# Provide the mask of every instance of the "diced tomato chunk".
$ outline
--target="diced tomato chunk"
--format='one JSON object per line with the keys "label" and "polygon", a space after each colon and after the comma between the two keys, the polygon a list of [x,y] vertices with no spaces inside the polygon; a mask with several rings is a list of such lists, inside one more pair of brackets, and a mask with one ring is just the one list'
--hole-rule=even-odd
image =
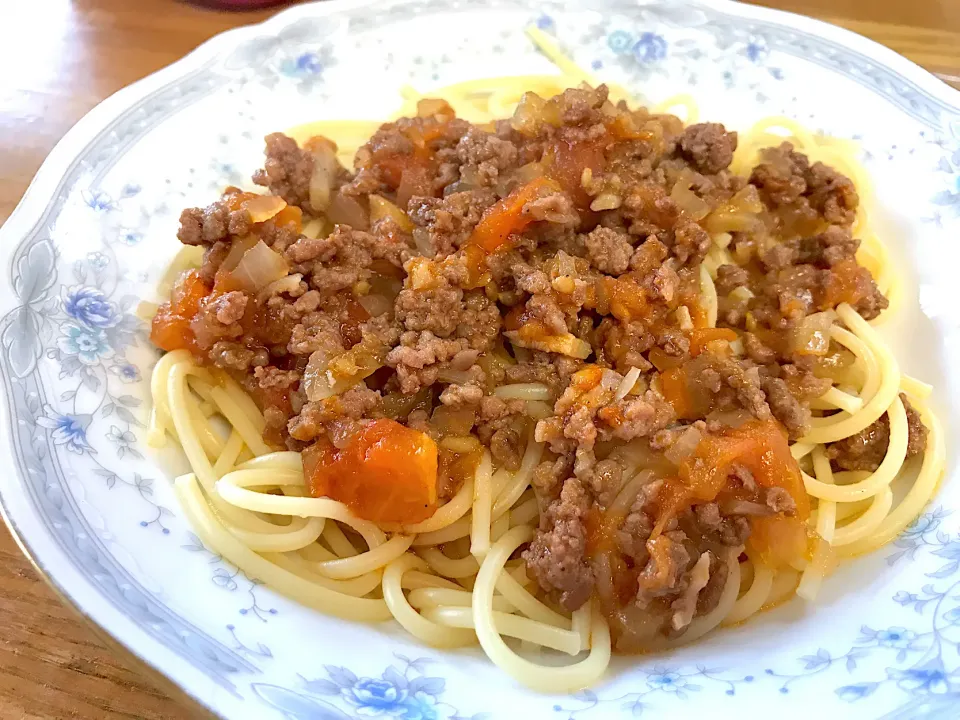
{"label": "diced tomato chunk", "polygon": [[859,265],[854,258],[846,258],[830,268],[822,298],[819,306],[821,310],[832,309],[842,303],[855,304],[870,294],[872,282],[869,270]]}
{"label": "diced tomato chunk", "polygon": [[[662,529],[666,522],[684,507],[697,503],[712,502],[723,491],[730,491],[726,486],[731,468],[735,462],[749,470],[760,488],[783,488],[794,501],[796,508],[794,515],[779,514],[752,519],[750,545],[766,563],[775,566],[783,565],[807,553],[806,520],[811,509],[797,462],[791,454],[785,432],[776,421],[751,420],[736,428],[731,428],[720,434],[705,434],[691,455],[681,463],[678,478],[666,484],[660,496],[660,515],[655,533]],[[734,496],[739,497],[744,491],[733,491]],[[743,497],[755,501],[756,497]]]}
{"label": "diced tomato chunk", "polygon": [[556,187],[552,181],[545,177],[539,177],[515,189],[508,195],[486,210],[471,237],[471,243],[478,246],[488,253],[494,252],[510,243],[510,236],[521,232],[534,221],[533,217],[523,214],[524,205],[539,197],[542,191]]}
{"label": "diced tomato chunk", "polygon": [[642,321],[650,317],[650,308],[644,289],[633,276],[625,275],[617,278],[606,276],[602,278],[603,289],[609,302],[610,313],[624,322]]}
{"label": "diced tomato chunk", "polygon": [[189,323],[197,313],[202,301],[213,289],[203,281],[198,271],[193,270],[182,274],[173,288],[170,301],[161,305],[152,322],[151,339],[154,345],[166,351],[185,349],[195,352],[195,337]]}
{"label": "diced tomato chunk", "polygon": [[150,337],[153,344],[165,351],[171,351],[181,349],[187,349],[193,352],[195,340],[190,325],[190,320],[168,313],[158,312],[153,320]]}
{"label": "diced tomato chunk", "polygon": [[303,452],[304,467],[312,497],[329,497],[344,503],[359,517],[380,524],[413,524],[429,518],[437,508],[438,449],[429,436],[388,419],[380,419],[367,424],[349,439],[345,447],[338,449],[326,440],[319,441]]}
{"label": "diced tomato chunk", "polygon": [[574,142],[561,138],[548,148],[546,155],[548,166],[548,173],[572,199],[575,205],[581,208],[588,208],[592,199],[583,186],[583,172],[588,169],[592,175],[599,176],[605,164],[604,151],[605,138],[595,141],[580,141]]}
{"label": "diced tomato chunk", "polygon": [[683,357],[668,355],[660,346],[654,346],[648,353],[648,359],[660,372],[680,367],[685,361]]}
{"label": "diced tomato chunk", "polygon": [[302,229],[302,211],[299,207],[287,205],[273,219],[275,223],[278,227],[288,227],[298,235]]}
{"label": "diced tomato chunk", "polygon": [[675,367],[665,371],[660,374],[661,389],[666,400],[672,405],[677,417],[681,419],[690,418],[693,410],[693,405],[687,382],[687,375],[685,369],[681,367]]}
{"label": "diced tomato chunk", "polygon": [[698,328],[690,332],[690,355],[695,357],[701,353],[706,347],[708,343],[720,340],[728,343],[736,340],[737,336],[736,332],[728,328]]}

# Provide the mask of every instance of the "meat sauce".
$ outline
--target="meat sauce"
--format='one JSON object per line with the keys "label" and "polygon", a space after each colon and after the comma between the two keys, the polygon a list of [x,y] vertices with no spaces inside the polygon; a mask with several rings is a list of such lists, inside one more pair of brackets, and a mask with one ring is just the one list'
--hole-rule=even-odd
{"label": "meat sauce", "polygon": [[678,477],[665,484],[660,496],[660,513],[652,537],[659,535],[666,523],[683,509],[694,504],[714,501],[722,492],[730,499],[763,502],[755,490],[730,487],[728,480],[733,464],[748,468],[760,489],[777,488],[784,489],[796,505],[795,513],[789,516],[782,514],[751,518],[750,544],[766,563],[776,568],[807,555],[806,521],[809,516],[809,499],[804,489],[799,467],[790,452],[786,434],[776,421],[751,420],[735,428],[730,428],[719,434],[708,433],[700,441],[691,455],[680,464]]}
{"label": "meat sauce", "polygon": [[[809,378],[842,382],[854,366],[851,355],[831,342],[809,354],[794,352],[791,333],[806,316],[847,303],[869,320],[886,306],[869,272],[855,261],[856,242],[851,233],[857,200],[851,181],[783,146],[766,153],[748,179],[729,172],[738,137],[717,124],[684,126],[677,118],[613,105],[604,89],[580,88],[546,100],[527,94],[511,119],[479,127],[457,118],[447,103],[429,100],[414,117],[385,124],[357,154],[353,171],[338,166],[330,191],[359,214],[357,227],[340,225],[326,241],[299,237],[304,222],[319,218],[308,204],[315,152],[329,148],[276,136],[267,139],[268,160],[257,179],[272,195],[225,193],[226,213],[241,213],[245,233],[231,233],[222,207],[189,210],[182,220],[181,241],[207,248],[204,271],[184,274],[153,322],[151,338],[163,350],[183,349],[242,380],[270,419],[270,441],[302,451],[311,496],[339,499],[361,518],[392,527],[423,521],[471,475],[485,450],[500,468],[523,453],[530,427],[549,452],[534,475],[542,522],[523,557],[543,593],[574,609],[595,591],[597,558],[605,558],[615,600],[605,611],[643,608],[664,631],[693,566],[709,551],[713,574],[724,551],[747,547],[772,566],[806,557],[809,502],[785,432],[787,417],[809,419]],[[253,291],[229,341],[258,355],[244,367],[229,367],[197,323],[233,290],[228,269],[211,273],[218,242],[232,247],[260,238],[282,257],[304,286],[263,303]],[[311,397],[302,382],[307,372],[321,372],[372,337],[384,344],[369,372],[331,397]],[[619,459],[623,449],[640,450],[658,485],[641,506],[612,514],[607,505],[636,466]],[[701,262],[725,234],[730,264],[717,269],[718,327],[711,327],[701,295]],[[510,383],[537,383],[548,400],[508,401],[493,391]],[[695,426],[700,437],[680,460],[667,461],[683,432]],[[627,394],[615,392],[630,371],[641,373]],[[264,383],[259,376],[289,373],[289,383]],[[764,511],[748,515],[735,509],[753,504]],[[709,505],[713,524],[696,518]],[[737,484],[736,472],[748,473],[753,481]],[[769,506],[773,496],[789,498],[781,507]],[[281,243],[273,227],[293,234]]]}

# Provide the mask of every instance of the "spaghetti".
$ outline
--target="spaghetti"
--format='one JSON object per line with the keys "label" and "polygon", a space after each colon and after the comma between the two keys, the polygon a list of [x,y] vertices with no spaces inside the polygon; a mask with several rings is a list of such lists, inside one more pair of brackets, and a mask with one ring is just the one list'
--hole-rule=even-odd
{"label": "spaghetti", "polygon": [[[270,424],[262,408],[228,372],[201,364],[188,347],[169,351],[159,359],[150,382],[154,402],[148,438],[155,447],[173,438],[186,456],[192,471],[176,479],[175,489],[190,521],[205,544],[250,576],[305,605],[347,620],[377,622],[393,619],[412,635],[435,648],[452,648],[479,644],[492,661],[522,683],[544,692],[568,692],[591,685],[604,675],[614,646],[633,622],[622,618],[612,639],[608,598],[600,590],[571,613],[542,591],[516,553],[535,538],[541,519],[540,487],[534,473],[550,451],[531,431],[514,470],[495,465],[490,453],[471,434],[446,434],[439,440],[441,456],[479,458],[453,494],[425,517],[408,523],[362,519],[347,503],[314,494],[314,474],[301,452],[277,451],[263,437]],[[941,425],[926,403],[931,387],[901,374],[895,357],[868,322],[847,302],[839,303],[826,331],[828,341],[852,361],[832,374],[830,387],[810,404],[815,413],[805,434],[790,445],[786,460],[798,466],[803,502],[814,505],[805,526],[812,550],[778,563],[768,547],[733,545],[720,554],[703,553],[690,569],[684,598],[674,602],[673,632],[644,639],[644,650],[657,650],[692,641],[721,625],[734,625],[794,594],[810,601],[840,559],[869,552],[891,541],[916,517],[936,490],[945,462]],[[481,125],[510,114],[527,91],[546,98],[592,79],[563,56],[547,36],[532,30],[532,36],[563,74],[472,81],[437,90],[459,117]],[[730,169],[744,178],[763,160],[764,149],[788,139],[798,152],[844,171],[864,197],[870,188],[851,142],[819,137],[788,118],[768,118],[741,135]],[[690,334],[717,329],[726,295],[718,294],[718,275],[737,260],[731,231],[712,231],[710,246],[696,276],[696,301],[676,309],[677,328]],[[650,453],[629,442],[613,452],[625,471],[605,511],[622,522],[651,482]],[[831,465],[831,445],[871,429],[885,416],[888,438],[882,461],[871,471],[837,470]],[[898,299],[899,285],[884,248],[872,231],[865,203],[860,203],[851,227],[862,241],[855,260],[870,271],[881,294]],[[296,128],[289,134],[304,147],[314,136],[336,137],[338,157],[351,159],[379,126],[379,122],[326,121]],[[501,384],[491,394],[502,402],[520,403],[532,419],[550,419],[556,394],[542,381]],[[635,366],[618,375],[608,402],[626,403],[648,391],[641,369]],[[196,246],[182,252],[162,284],[161,293],[185,294],[174,278],[202,262]],[[909,423],[903,394],[928,431],[921,459],[908,461]],[[613,587],[617,579],[616,554],[599,554],[596,567],[597,585]],[[687,124],[698,122],[697,104],[688,95],[661,102],[654,113],[682,108]],[[698,598],[716,572],[726,578],[711,608],[698,612]],[[407,87],[399,116],[415,115],[422,95]],[[743,354],[742,341],[702,333],[706,344],[728,341],[732,352]],[[567,664],[542,663],[542,650],[569,656]],[[646,546],[653,553],[660,534],[674,531],[657,526]],[[667,358],[661,372],[664,393],[674,368]],[[676,462],[691,474],[696,469],[683,456]],[[629,100],[628,92],[614,87],[613,99]],[[437,455],[430,440],[421,450]],[[733,290],[748,300],[749,288]],[[519,342],[517,353],[531,352]]]}

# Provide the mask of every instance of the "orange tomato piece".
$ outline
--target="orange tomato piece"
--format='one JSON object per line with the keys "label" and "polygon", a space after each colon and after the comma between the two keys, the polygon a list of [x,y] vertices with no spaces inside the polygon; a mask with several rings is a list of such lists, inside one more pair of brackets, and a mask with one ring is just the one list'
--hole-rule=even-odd
{"label": "orange tomato piece", "polygon": [[620,408],[614,405],[601,408],[597,413],[598,417],[602,420],[609,426],[613,428],[619,428],[623,423],[625,418]]}
{"label": "orange tomato piece", "polygon": [[412,152],[398,152],[388,146],[374,146],[368,166],[377,168],[380,176],[389,187],[397,192],[397,203],[401,208],[405,208],[410,197],[417,195],[433,195],[432,179],[437,169],[438,163],[430,144],[441,138],[449,131],[449,120],[453,118],[452,111],[449,116],[445,115],[424,119],[421,124],[407,127],[402,132],[413,145]]}
{"label": "orange tomato piece", "polygon": [[573,142],[560,138],[545,152],[549,175],[569,194],[575,205],[581,208],[588,208],[592,200],[583,187],[582,179],[584,170],[590,170],[592,174],[598,175],[605,165],[604,150],[605,140]]}
{"label": "orange tomato piece", "polygon": [[604,369],[598,365],[594,364],[588,364],[573,374],[570,381],[570,387],[574,389],[578,395],[584,394],[594,389],[602,380]]}
{"label": "orange tomato piece", "polygon": [[690,354],[695,357],[703,351],[708,343],[720,340],[728,342],[732,342],[736,340],[737,336],[736,332],[728,328],[698,328],[690,332]]}
{"label": "orange tomato piece", "polygon": [[227,201],[227,206],[232,211],[245,210],[252,223],[260,223],[275,217],[287,208],[287,204],[282,198],[272,195],[264,195],[240,190],[234,187],[230,187],[225,190],[222,199]]}
{"label": "orange tomato piece", "polygon": [[651,130],[638,128],[634,119],[630,114],[619,114],[608,127],[610,133],[616,140],[640,140],[649,142],[656,139],[656,134]]}
{"label": "orange tomato piece", "polygon": [[537,198],[542,191],[556,187],[549,178],[541,177],[515,189],[505,197],[486,210],[472,234],[470,242],[478,246],[488,253],[494,252],[510,244],[510,236],[521,232],[534,221],[532,217],[523,213],[523,208],[528,202]]}
{"label": "orange tomato piece", "polygon": [[687,377],[685,369],[680,366],[666,370],[660,374],[661,389],[666,400],[672,405],[677,417],[682,419],[691,417],[692,411],[692,400],[687,383]]}
{"label": "orange tomato piece", "polygon": [[297,234],[301,233],[302,227],[302,211],[299,207],[287,205],[272,219],[278,227],[288,227]]}
{"label": "orange tomato piece", "polygon": [[490,277],[486,264],[487,253],[479,245],[471,244],[467,244],[463,251],[465,255],[468,273],[468,277],[466,283],[463,287],[466,289],[472,289],[484,286],[488,281]]}
{"label": "orange tomato piece", "polygon": [[519,330],[525,322],[530,319],[524,304],[517,304],[510,309],[504,318],[504,329],[510,331]]}
{"label": "orange tomato piece", "polygon": [[363,336],[361,330],[361,325],[365,322],[370,319],[370,315],[359,302],[348,296],[344,303],[344,309],[341,313],[340,331],[342,339],[350,346],[360,342]]}
{"label": "orange tomato piece", "polygon": [[627,276],[616,278],[606,276],[602,278],[603,288],[609,302],[610,313],[615,317],[624,322],[649,319],[650,311],[646,296],[645,291],[633,277]]}
{"label": "orange tomato piece", "polygon": [[617,534],[624,518],[622,514],[601,511],[598,507],[594,506],[588,510],[584,518],[587,555],[592,555],[602,552],[609,552],[618,549]]}
{"label": "orange tomato piece", "polygon": [[852,258],[847,258],[831,267],[820,305],[821,310],[831,309],[844,302],[854,304],[868,295],[871,290],[870,284],[871,278],[870,271],[861,266]]}
{"label": "orange tomato piece", "polygon": [[194,337],[190,325],[190,320],[171,314],[158,312],[153,319],[150,338],[152,343],[157,347],[166,351],[171,351],[181,349],[187,349],[192,352],[194,348]]}
{"label": "orange tomato piece", "polygon": [[160,306],[151,324],[151,341],[158,347],[166,351],[181,349],[196,350],[194,334],[190,327],[190,322],[197,313],[202,301],[211,292],[211,288],[204,282],[197,270],[192,270],[182,274],[178,279],[172,291],[170,300]]}
{"label": "orange tomato piece", "polygon": [[808,535],[805,522],[797,518],[780,515],[774,515],[766,517],[755,517],[751,523],[751,535],[748,541],[748,547],[754,552],[769,566],[778,567],[788,565],[795,559],[808,556]]}
{"label": "orange tomato piece", "polygon": [[697,300],[692,301],[694,302],[686,303],[691,315],[691,319],[696,329],[703,329],[707,328],[708,322],[708,317],[706,311]]}
{"label": "orange tomato piece", "polygon": [[412,524],[427,519],[435,512],[437,505],[438,450],[433,440],[426,434],[410,429],[390,419],[380,419],[367,424],[349,439],[345,447],[338,449],[324,439],[304,451],[304,465],[312,497],[329,497],[344,503],[359,517],[380,524]]}
{"label": "orange tomato piece", "polygon": [[[586,553],[588,557],[606,556],[610,570],[617,608],[627,604],[636,597],[638,568],[629,568],[618,548],[618,533],[624,518],[623,514],[602,511],[595,507],[586,512],[584,523],[586,534]],[[609,611],[616,608],[604,608]]]}
{"label": "orange tomato piece", "polygon": [[657,346],[652,348],[648,353],[648,359],[659,371],[663,371],[679,367],[684,362],[683,358],[669,355],[661,348]]}
{"label": "orange tomato piece", "polygon": [[787,491],[797,507],[794,516],[778,515],[752,519],[750,544],[766,562],[774,566],[783,565],[807,552],[806,521],[811,510],[797,462],[791,454],[785,432],[776,421],[751,420],[720,435],[705,435],[691,456],[682,463],[679,470],[679,482],[668,483],[661,497],[661,516],[658,521],[658,528],[683,507],[695,503],[713,501],[725,487],[731,466],[736,462],[750,470],[758,485],[765,488],[779,487]]}

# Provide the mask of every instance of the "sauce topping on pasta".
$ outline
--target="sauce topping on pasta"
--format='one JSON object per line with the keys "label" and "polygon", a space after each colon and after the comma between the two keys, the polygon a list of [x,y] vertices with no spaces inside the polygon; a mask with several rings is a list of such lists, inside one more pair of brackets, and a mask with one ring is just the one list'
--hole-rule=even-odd
{"label": "sauce topping on pasta", "polygon": [[[738,154],[739,136],[716,123],[683,124],[677,117],[610,101],[607,88],[582,86],[547,99],[528,92],[511,118],[478,125],[459,118],[446,101],[422,100],[415,115],[382,125],[344,168],[332,137],[297,142],[281,133],[266,137],[266,164],[254,177],[266,196],[230,189],[211,206],[183,211],[179,239],[204,250],[201,268],[184,273],[153,321],[152,340],[164,350],[188,350],[198,363],[224,373],[252,395],[263,415],[263,437],[272,447],[301,451],[309,493],[342,502],[360,518],[390,529],[426,523],[471,482],[473,551],[479,559],[512,522],[496,499],[522,497],[526,486],[508,482],[534,447],[539,461],[528,469],[540,522],[521,555],[540,598],[563,611],[575,611],[593,597],[609,622],[617,648],[628,652],[681,632],[737,596],[727,584],[742,552],[769,569],[821,562],[807,528],[812,507],[792,444],[859,401],[849,391],[865,384],[865,367],[834,332],[839,310],[872,321],[889,303],[858,254],[859,196],[849,177],[785,144]],[[862,431],[816,450],[834,471],[876,470],[887,452],[891,423],[884,414]],[[923,453],[927,430],[905,396],[901,399],[909,431],[906,456]]]}

